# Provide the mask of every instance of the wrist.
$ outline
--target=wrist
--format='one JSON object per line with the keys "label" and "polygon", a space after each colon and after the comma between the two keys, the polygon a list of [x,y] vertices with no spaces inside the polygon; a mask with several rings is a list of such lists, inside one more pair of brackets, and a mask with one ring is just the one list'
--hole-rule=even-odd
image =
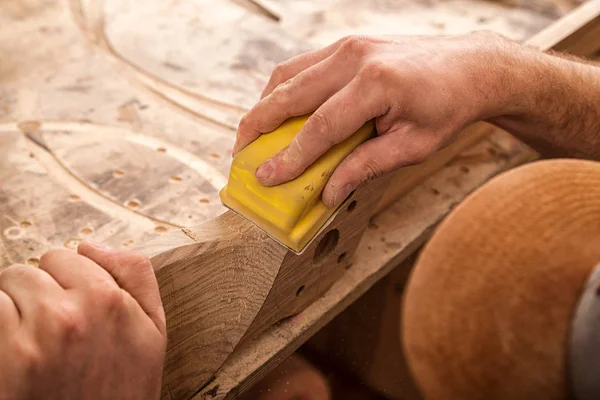
{"label": "wrist", "polygon": [[539,64],[543,64],[540,60],[541,53],[493,32],[475,32],[474,37],[474,46],[472,52],[467,84],[471,87],[472,108],[473,112],[472,121],[489,120],[505,116],[518,115],[525,112],[528,107],[529,97],[543,73]]}

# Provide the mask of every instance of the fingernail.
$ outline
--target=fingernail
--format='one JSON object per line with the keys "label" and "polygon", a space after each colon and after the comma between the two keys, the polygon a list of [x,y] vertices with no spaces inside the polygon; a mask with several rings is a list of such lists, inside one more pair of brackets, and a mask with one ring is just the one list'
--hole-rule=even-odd
{"label": "fingernail", "polygon": [[347,183],[343,188],[339,190],[336,196],[335,206],[336,204],[336,206],[340,204],[349,196],[353,189],[351,185]]}
{"label": "fingernail", "polygon": [[267,181],[271,175],[273,171],[272,161],[268,161],[261,165],[256,172],[256,178],[260,181]]}

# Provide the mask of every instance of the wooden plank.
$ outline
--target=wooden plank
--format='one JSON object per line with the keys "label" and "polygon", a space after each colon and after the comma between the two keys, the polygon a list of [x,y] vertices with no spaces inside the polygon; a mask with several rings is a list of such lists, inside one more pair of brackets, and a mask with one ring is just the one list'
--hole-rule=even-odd
{"label": "wooden plank", "polygon": [[250,342],[266,329],[284,318],[297,314],[323,295],[344,273],[371,218],[373,211],[389,181],[389,177],[382,177],[356,192],[344,203],[332,222],[299,256],[291,252],[271,238],[249,221],[230,211],[197,227],[184,228],[146,243],[139,249],[150,256],[158,280],[167,320],[168,343],[163,382],[163,398],[188,398],[197,392],[206,383],[240,343]]}
{"label": "wooden plank", "polygon": [[565,52],[579,56],[586,57],[594,56],[600,49],[600,16],[600,2],[593,0],[585,3],[574,11],[562,18],[528,41],[528,44],[539,49],[553,49],[557,51]]}
{"label": "wooden plank", "polygon": [[477,144],[427,180],[413,191],[373,219],[358,247],[352,264],[330,290],[301,313],[268,329],[260,336],[238,348],[217,373],[214,380],[196,395],[193,399],[232,399],[250,387],[278,364],[294,352],[298,347],[370,288],[375,283],[425,242],[437,224],[467,195],[492,177],[507,169],[534,159],[536,154],[506,133],[499,132]]}
{"label": "wooden plank", "polygon": [[348,381],[354,381],[389,400],[422,400],[404,355],[401,325],[402,303],[404,289],[419,251],[418,250],[375,284],[370,289],[312,337],[301,347],[300,352],[317,367],[325,366],[336,371],[341,371]]}

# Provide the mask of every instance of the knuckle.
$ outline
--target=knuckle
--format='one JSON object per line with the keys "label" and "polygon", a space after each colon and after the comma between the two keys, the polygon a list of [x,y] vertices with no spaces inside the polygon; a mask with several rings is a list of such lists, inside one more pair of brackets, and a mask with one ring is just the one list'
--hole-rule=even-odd
{"label": "knuckle", "polygon": [[269,97],[270,102],[274,104],[281,105],[287,104],[290,98],[291,93],[291,89],[293,85],[293,79],[284,82],[278,85],[273,91]]}
{"label": "knuckle", "polygon": [[303,149],[302,144],[295,137],[290,144],[286,148],[281,157],[278,161],[284,176],[290,177],[291,176],[296,176],[303,172],[305,168],[305,163],[306,153]]}
{"label": "knuckle", "polygon": [[375,179],[383,175],[385,170],[381,162],[375,159],[371,158],[365,162],[364,167],[365,174],[363,176],[361,183],[367,182],[367,181]]}
{"label": "knuckle", "polygon": [[22,367],[23,367],[28,375],[32,375],[39,371],[43,362],[43,357],[42,353],[32,340],[25,338],[18,338],[11,346],[14,350],[16,356],[15,361]]}
{"label": "knuckle", "polygon": [[364,77],[369,80],[380,80],[389,74],[389,68],[384,62],[377,60],[372,60],[367,63],[363,68],[361,72]]}
{"label": "knuckle", "polygon": [[316,110],[310,118],[311,122],[310,129],[314,134],[318,140],[322,141],[326,141],[332,145],[334,144],[332,138],[331,124],[329,119],[322,111]]}
{"label": "knuckle", "polygon": [[353,55],[362,56],[369,50],[370,46],[370,42],[367,37],[359,35],[351,35],[347,37],[342,46],[342,50]]}
{"label": "knuckle", "polygon": [[254,113],[251,109],[250,111],[243,115],[238,124],[238,133],[243,136],[247,136],[249,133],[254,131],[255,129],[255,122]]}
{"label": "knuckle", "polygon": [[0,280],[12,279],[17,280],[26,279],[28,272],[28,268],[32,267],[21,264],[14,264],[1,271],[0,272]]}
{"label": "knuckle", "polygon": [[69,251],[70,250],[60,249],[52,249],[45,253],[40,257],[39,267],[43,269],[48,266],[53,264],[60,260],[62,255],[64,255],[64,253]]}
{"label": "knuckle", "polygon": [[70,301],[65,301],[61,303],[53,305],[51,309],[51,318],[56,322],[60,332],[63,337],[74,338],[82,338],[86,331],[86,321],[83,312]]}
{"label": "knuckle", "polygon": [[428,147],[421,145],[407,145],[404,150],[407,159],[406,161],[410,164],[417,165],[415,164],[420,164],[425,161],[431,152]]}
{"label": "knuckle", "polygon": [[277,65],[276,65],[272,72],[271,77],[270,79],[272,83],[276,83],[286,79],[285,78],[287,69],[287,65],[285,63],[281,63]]}
{"label": "knuckle", "polygon": [[125,304],[123,293],[121,289],[115,284],[111,282],[99,282],[91,286],[88,293],[92,302],[107,311],[117,311],[123,308]]}
{"label": "knuckle", "polygon": [[134,252],[131,252],[128,262],[134,270],[141,272],[147,270],[152,270],[153,268],[150,259],[146,256],[142,254]]}

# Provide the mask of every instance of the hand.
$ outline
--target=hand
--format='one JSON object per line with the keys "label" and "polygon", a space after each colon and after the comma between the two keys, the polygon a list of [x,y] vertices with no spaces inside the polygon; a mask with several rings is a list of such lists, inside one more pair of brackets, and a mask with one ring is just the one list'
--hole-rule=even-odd
{"label": "hand", "polygon": [[504,100],[496,85],[507,69],[499,54],[513,42],[491,33],[478,33],[457,37],[415,37],[383,38],[354,36],[342,39],[325,48],[299,55],[280,65],[275,69],[259,101],[240,121],[234,155],[262,134],[273,130],[290,117],[314,112],[290,145],[262,165],[255,174],[259,182],[267,186],[280,184],[295,178],[332,146],[342,141],[371,119],[375,119],[378,136],[361,145],[344,160],[329,179],[322,196],[326,206],[337,206],[361,183],[403,166],[421,163],[427,156],[451,142],[462,129],[474,121],[495,116]]}
{"label": "hand", "polygon": [[147,258],[135,253],[108,250],[84,243],[78,247],[78,254],[67,250],[52,250],[41,257],[39,268],[20,265],[12,266],[0,272],[0,399],[159,399],[163,364],[166,346],[166,324],[158,287],[151,264]]}

